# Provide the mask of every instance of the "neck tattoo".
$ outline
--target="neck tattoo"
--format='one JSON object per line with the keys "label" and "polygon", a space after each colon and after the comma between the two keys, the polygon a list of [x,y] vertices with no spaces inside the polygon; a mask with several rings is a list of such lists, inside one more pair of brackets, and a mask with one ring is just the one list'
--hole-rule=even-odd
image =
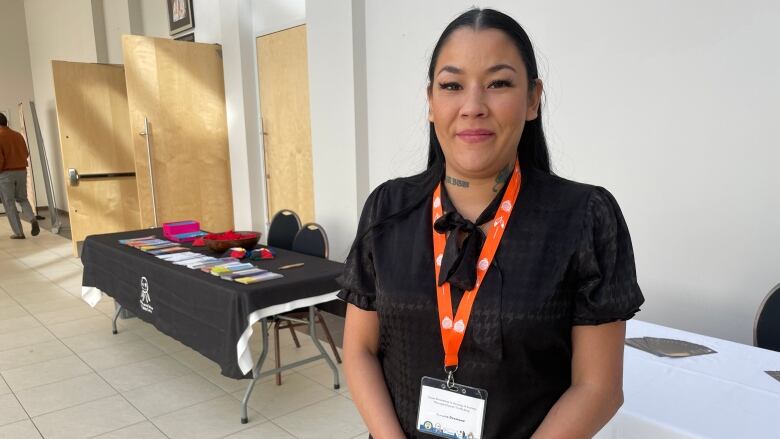
{"label": "neck tattoo", "polygon": [[465,180],[461,180],[450,176],[446,176],[445,179],[445,183],[455,186],[459,187],[468,188],[469,186],[469,182]]}
{"label": "neck tattoo", "polygon": [[495,180],[496,184],[493,187],[493,192],[498,193],[504,184],[510,177],[512,173],[514,166],[510,165],[500,171]]}

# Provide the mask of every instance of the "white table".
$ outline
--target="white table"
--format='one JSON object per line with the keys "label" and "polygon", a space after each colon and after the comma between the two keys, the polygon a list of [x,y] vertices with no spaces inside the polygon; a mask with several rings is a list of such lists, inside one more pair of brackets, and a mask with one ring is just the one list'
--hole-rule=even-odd
{"label": "white table", "polygon": [[765,373],[766,370],[780,370],[780,353],[631,319],[627,325],[627,338],[645,336],[678,339],[700,344],[714,349],[718,353],[684,358],[663,358],[626,346],[624,366],[624,404],[617,414],[597,435],[598,439],[718,438],[743,439],[780,438],[780,382]]}

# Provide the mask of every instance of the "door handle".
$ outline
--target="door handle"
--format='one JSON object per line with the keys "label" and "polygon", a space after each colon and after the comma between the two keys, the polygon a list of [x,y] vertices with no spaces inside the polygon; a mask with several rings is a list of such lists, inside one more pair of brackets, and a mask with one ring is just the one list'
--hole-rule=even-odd
{"label": "door handle", "polygon": [[152,160],[152,141],[150,133],[150,124],[148,118],[144,116],[144,124],[143,131],[138,134],[145,138],[147,153],[148,168],[150,181],[150,189],[152,209],[154,220],[154,226],[158,228],[158,219],[156,205],[156,198]]}
{"label": "door handle", "polygon": [[68,168],[68,181],[71,186],[78,186],[80,180],[85,179],[97,179],[110,178],[131,177],[135,177],[136,173],[134,172],[103,173],[99,173],[79,174],[76,168]]}

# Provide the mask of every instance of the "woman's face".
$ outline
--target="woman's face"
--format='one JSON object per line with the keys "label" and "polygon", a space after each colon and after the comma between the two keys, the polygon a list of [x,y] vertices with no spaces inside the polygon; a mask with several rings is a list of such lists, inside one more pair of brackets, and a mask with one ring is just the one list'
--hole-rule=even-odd
{"label": "woman's face", "polygon": [[500,30],[492,29],[475,31],[469,28],[462,28],[452,33],[442,48],[436,63],[433,80],[428,93],[429,103],[429,120],[434,123],[436,134],[442,146],[449,173],[454,173],[461,177],[482,178],[495,175],[514,160],[525,121],[536,119],[542,85],[538,80],[535,89],[529,92],[527,73],[517,48],[510,38]]}

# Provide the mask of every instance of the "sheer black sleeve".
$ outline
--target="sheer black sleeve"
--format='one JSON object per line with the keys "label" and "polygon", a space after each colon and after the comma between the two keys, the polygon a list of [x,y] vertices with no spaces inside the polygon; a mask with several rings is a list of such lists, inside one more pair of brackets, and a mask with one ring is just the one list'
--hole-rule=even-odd
{"label": "sheer black sleeve", "polygon": [[363,208],[355,240],[346,261],[343,273],[337,280],[343,289],[338,293],[339,298],[364,310],[375,311],[376,285],[376,278],[373,260],[373,238],[365,233],[378,217],[377,213],[379,200],[383,185],[373,191],[369,196]]}
{"label": "sheer black sleeve", "polygon": [[637,282],[633,249],[628,229],[620,209],[612,194],[602,187],[596,187],[588,199],[581,238],[573,259],[573,270],[576,286],[572,325],[594,325],[632,318],[645,300]]}

